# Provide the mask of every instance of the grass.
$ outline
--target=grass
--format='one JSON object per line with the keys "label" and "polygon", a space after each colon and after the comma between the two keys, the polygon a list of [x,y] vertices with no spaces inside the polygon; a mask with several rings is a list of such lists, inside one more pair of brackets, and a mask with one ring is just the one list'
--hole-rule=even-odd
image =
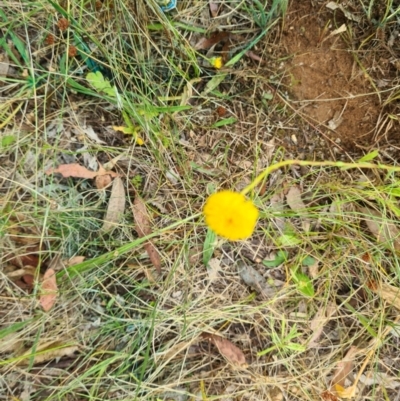
{"label": "grass", "polygon": [[[289,161],[292,157],[286,148],[273,143],[271,134],[295,123],[302,126],[308,122],[294,117],[282,90],[277,89],[279,102],[257,89],[284,80],[284,72],[260,70],[249,63],[246,53],[250,49],[264,56],[265,48],[276,40],[288,2],[236,2],[224,5],[230,17],[220,19],[218,28],[208,14],[208,2],[178,2],[179,13],[162,14],[155,2],[59,2],[40,0],[33,2],[6,2],[0,13],[0,46],[14,72],[0,78],[0,91],[5,100],[0,106],[1,151],[1,256],[0,399],[69,400],[216,400],[220,399],[251,400],[315,400],[330,389],[333,374],[351,346],[358,349],[346,389],[356,380],[357,374],[399,376],[396,330],[399,318],[387,291],[397,289],[400,267],[398,263],[399,167],[382,152],[370,152],[347,165],[337,161]],[[228,243],[209,232],[198,215],[207,196],[222,187],[241,191],[252,182],[251,195],[261,214],[254,236],[246,242]],[[110,198],[110,190],[97,190],[92,181],[48,175],[44,171],[59,164],[78,163],[96,168],[112,161],[123,179],[128,203],[123,217],[111,233],[99,233]],[[73,256],[84,256],[86,260],[57,272],[59,291],[56,306],[46,314],[38,306],[41,276],[58,254],[66,265]],[[222,70],[214,69],[207,60],[224,53],[220,43],[212,50],[193,50],[196,41],[221,27],[237,36],[234,50]],[[204,333],[222,335],[242,350],[250,367],[244,369],[233,367],[205,337]],[[153,234],[138,239],[131,205],[138,194],[147,202]],[[274,295],[268,297],[246,284],[237,267],[250,265],[262,274]],[[396,391],[376,380],[371,386],[358,382],[361,399],[394,400]],[[150,239],[162,255],[162,276],[158,276],[142,246]],[[299,209],[289,205],[288,190],[298,187],[302,202]],[[386,3],[383,23],[391,26],[397,17],[390,2]],[[396,101],[396,80],[382,102],[386,106]],[[362,2],[366,20],[373,19],[374,2]],[[60,19],[69,20],[69,29],[60,30]],[[113,130],[112,126],[126,127],[127,135]],[[269,165],[268,175],[253,180]],[[220,267],[216,277],[212,276],[215,263]],[[66,56],[73,46],[77,56]]]}

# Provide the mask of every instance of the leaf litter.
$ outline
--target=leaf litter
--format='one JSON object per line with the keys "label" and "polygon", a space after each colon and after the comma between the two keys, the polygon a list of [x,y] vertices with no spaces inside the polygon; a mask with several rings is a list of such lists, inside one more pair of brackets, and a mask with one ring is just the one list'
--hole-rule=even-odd
{"label": "leaf litter", "polygon": [[376,238],[378,242],[383,244],[389,248],[393,243],[393,246],[396,251],[400,251],[400,231],[395,224],[389,222],[387,217],[383,216],[380,212],[374,209],[366,207],[363,207],[359,209],[363,215],[363,219],[366,223],[370,231]]}
{"label": "leaf litter", "polygon": [[56,168],[51,168],[46,171],[47,176],[48,175],[56,173],[59,173],[65,178],[71,177],[76,178],[92,179],[98,176],[107,175],[107,174],[112,177],[116,177],[119,175],[116,173],[111,171],[107,171],[102,167],[100,166],[99,170],[96,172],[89,170],[85,167],[77,163],[70,164],[66,164],[60,165]]}
{"label": "leaf litter", "polygon": [[74,355],[79,350],[79,346],[74,342],[70,340],[66,339],[52,340],[46,340],[44,339],[39,341],[39,344],[35,345],[21,355],[18,356],[18,365],[28,365],[32,363],[34,365],[40,364],[51,360],[63,357],[70,357]]}
{"label": "leaf litter", "polygon": [[338,363],[331,382],[331,386],[333,389],[340,397],[347,398],[346,379],[349,379],[349,375],[350,375],[353,369],[354,361],[356,355],[360,353],[360,349],[352,345],[347,352],[344,358]]}
{"label": "leaf litter", "polygon": [[220,336],[208,333],[203,333],[202,337],[207,340],[214,344],[217,348],[220,354],[231,364],[236,368],[245,369],[249,366],[248,365],[245,356],[242,350],[230,341]]}
{"label": "leaf litter", "polygon": [[116,177],[114,180],[106,214],[104,218],[104,222],[101,228],[101,232],[107,232],[116,227],[121,220],[125,210],[126,199],[125,194],[125,190],[124,185],[120,177]]}
{"label": "leaf litter", "polygon": [[[133,206],[133,214],[135,222],[135,229],[139,237],[141,238],[151,234],[152,230],[149,216],[147,210],[146,205],[138,194],[136,194]],[[156,269],[159,274],[161,274],[161,259],[157,249],[151,242],[146,242],[144,247],[149,256],[151,262]]]}
{"label": "leaf litter", "polygon": [[275,280],[270,284],[259,272],[249,265],[241,261],[237,263],[238,267],[238,271],[239,275],[246,284],[255,290],[266,298],[272,298],[278,292],[279,288],[284,283],[277,280]]}
{"label": "leaf litter", "polygon": [[379,296],[390,305],[394,306],[396,309],[400,311],[400,289],[392,285],[384,283],[379,283],[375,281],[371,281],[367,283],[367,284],[370,289]]}

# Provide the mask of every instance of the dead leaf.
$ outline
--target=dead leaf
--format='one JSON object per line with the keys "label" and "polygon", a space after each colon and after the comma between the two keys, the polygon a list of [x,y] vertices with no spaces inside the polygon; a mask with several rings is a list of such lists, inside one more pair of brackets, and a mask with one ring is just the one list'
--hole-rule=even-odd
{"label": "dead leaf", "polygon": [[23,354],[19,356],[20,361],[17,363],[20,365],[26,365],[30,364],[33,355],[33,363],[34,365],[43,363],[53,359],[60,358],[66,356],[71,356],[80,349],[77,344],[65,342],[62,340],[56,341],[51,341],[40,343],[35,347],[33,347]]}
{"label": "dead leaf", "polygon": [[347,29],[346,24],[342,24],[340,27],[331,32],[328,36],[329,39],[331,37],[337,35],[346,31]]}
{"label": "dead leaf", "polygon": [[325,401],[339,401],[339,400],[336,395],[335,395],[329,391],[323,391],[325,392],[321,393],[321,398]]}
{"label": "dead leaf", "polygon": [[219,4],[214,2],[211,0],[209,2],[209,4],[210,12],[212,17],[214,18],[218,16],[218,14]]}
{"label": "dead leaf", "polygon": [[336,112],[334,116],[328,123],[328,127],[332,130],[334,131],[335,130],[340,126],[343,121],[342,113],[338,111],[339,112]]}
{"label": "dead leaf", "polygon": [[209,277],[209,283],[213,283],[213,282],[218,280],[219,278],[219,272],[221,269],[221,264],[220,260],[216,258],[213,258],[209,260],[207,268],[207,272]]}
{"label": "dead leaf", "polygon": [[10,64],[8,55],[5,53],[4,53],[0,55],[0,76],[7,77],[9,70]]}
{"label": "dead leaf", "polygon": [[338,8],[341,10],[347,19],[352,20],[356,22],[360,22],[362,17],[361,16],[357,16],[354,14],[348,11],[343,7],[345,6],[340,5],[333,1],[330,1],[327,5],[326,3],[326,7],[332,10],[334,10]]}
{"label": "dead leaf", "polygon": [[125,197],[125,191],[123,183],[121,177],[116,177],[114,180],[111,195],[110,197],[107,211],[101,231],[103,232],[107,232],[116,226],[120,221],[125,209],[126,198]]}
{"label": "dead leaf", "polygon": [[[277,193],[273,194],[271,198],[270,199],[270,211],[272,214],[272,216],[283,216],[284,214],[284,196],[282,192]],[[279,231],[283,233],[285,226],[285,218],[283,217],[272,217],[272,221],[278,230]]]}
{"label": "dead leaf", "polygon": [[308,349],[317,347],[320,343],[318,341],[323,331],[325,325],[336,312],[336,307],[332,302],[324,308],[319,309],[310,323],[310,327],[313,332],[313,334],[310,339],[307,346]]}
{"label": "dead leaf", "polygon": [[54,306],[58,293],[55,269],[49,268],[45,273],[42,280],[41,287],[40,304],[45,312],[47,312]]}
{"label": "dead leaf", "polygon": [[243,262],[239,261],[238,264],[238,272],[243,281],[248,285],[267,298],[273,297],[278,291],[277,286],[267,283],[266,279],[257,271],[251,266],[247,265]]}
{"label": "dead leaf", "polygon": [[395,224],[388,222],[387,217],[383,215],[377,210],[365,207],[361,207],[360,210],[364,216],[363,218],[372,234],[376,236],[378,242],[385,244],[389,247],[391,243],[397,251],[400,251],[400,231]]}
{"label": "dead leaf", "polygon": [[194,49],[197,50],[206,50],[217,44],[222,41],[224,41],[229,38],[230,34],[229,32],[216,32],[212,34],[211,34],[209,38],[205,37],[200,38],[200,40],[195,44]]}
{"label": "dead leaf", "polygon": [[335,391],[339,397],[345,398],[349,398],[349,396],[355,392],[355,388],[351,385],[349,388],[345,388],[345,383],[346,379],[351,372],[353,368],[354,360],[356,355],[360,353],[360,349],[354,346],[350,347],[345,356],[338,364],[334,374],[331,382],[331,386]]}
{"label": "dead leaf", "polygon": [[[144,237],[152,233],[150,219],[148,215],[146,207],[142,199],[136,194],[133,207],[133,212],[135,223],[135,229],[140,237]],[[161,273],[161,260],[158,252],[154,245],[150,242],[147,242],[144,247],[149,256],[150,260],[158,272]]]}
{"label": "dead leaf", "polygon": [[91,139],[96,143],[101,144],[106,144],[106,142],[100,139],[94,130],[91,126],[86,126],[88,127],[80,128],[80,129],[85,135]]}
{"label": "dead leaf", "polygon": [[111,176],[108,174],[104,175],[99,175],[95,177],[95,185],[98,190],[103,189],[107,187],[111,184],[112,180]]}
{"label": "dead leaf", "polygon": [[84,256],[74,256],[65,262],[65,265],[68,267],[73,266],[77,264],[81,263],[87,258]]}
{"label": "dead leaf", "polygon": [[[287,203],[292,210],[298,213],[303,212],[306,208],[306,206],[303,201],[301,197],[301,192],[299,187],[297,186],[292,186],[289,190],[286,196],[286,199]],[[310,230],[311,224],[310,220],[306,218],[302,219],[302,226],[303,230],[307,232]]]}
{"label": "dead leaf", "polygon": [[369,288],[375,293],[379,295],[380,297],[391,305],[393,305],[396,309],[400,310],[400,289],[394,286],[384,283],[378,283],[375,281],[371,281],[367,283]]}
{"label": "dead leaf", "polygon": [[203,338],[207,339],[211,342],[217,347],[219,352],[227,361],[233,365],[238,368],[246,369],[248,366],[245,356],[241,349],[228,340],[222,337],[213,334],[207,333],[203,333]]}
{"label": "dead leaf", "polygon": [[286,199],[287,203],[292,210],[296,212],[304,211],[306,207],[304,203],[301,198],[301,192],[298,186],[292,186],[289,190],[286,196]]}
{"label": "dead leaf", "polygon": [[23,347],[24,342],[23,335],[19,337],[18,333],[11,333],[0,339],[0,348],[2,353],[16,352],[20,352]]}
{"label": "dead leaf", "polygon": [[320,262],[319,260],[315,260],[315,261],[312,265],[308,266],[309,275],[310,275],[312,279],[318,278],[319,274],[319,266]]}
{"label": "dead leaf", "polygon": [[110,174],[113,178],[118,176],[118,174],[114,172],[104,170],[101,165],[98,172],[91,171],[80,165],[76,163],[68,164],[60,165],[56,168],[51,168],[46,171],[46,174],[49,175],[55,173],[60,173],[63,177],[68,178],[68,177],[81,178],[92,179],[100,175]]}
{"label": "dead leaf", "polygon": [[34,267],[25,267],[21,269],[14,270],[6,274],[7,277],[11,279],[18,279],[26,275],[34,276],[36,271],[36,268]]}

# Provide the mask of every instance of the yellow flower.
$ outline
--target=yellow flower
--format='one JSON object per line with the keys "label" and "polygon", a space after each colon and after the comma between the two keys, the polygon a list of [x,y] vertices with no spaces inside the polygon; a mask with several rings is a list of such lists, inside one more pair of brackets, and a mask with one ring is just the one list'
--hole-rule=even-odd
{"label": "yellow flower", "polygon": [[215,68],[218,69],[222,68],[223,64],[223,62],[222,57],[211,57],[209,60],[210,64]]}
{"label": "yellow flower", "polygon": [[253,233],[259,214],[258,210],[252,202],[246,199],[243,194],[228,190],[224,190],[213,194],[209,197],[203,209],[206,224],[217,234],[230,240],[239,240],[247,238]]}

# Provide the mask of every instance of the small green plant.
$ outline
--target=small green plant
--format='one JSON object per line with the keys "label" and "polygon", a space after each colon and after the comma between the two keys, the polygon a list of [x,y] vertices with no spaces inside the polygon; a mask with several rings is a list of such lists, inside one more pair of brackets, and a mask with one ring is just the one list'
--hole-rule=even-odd
{"label": "small green plant", "polygon": [[306,347],[298,343],[293,341],[294,340],[301,337],[303,335],[298,332],[297,326],[295,324],[291,327],[287,333],[287,323],[284,319],[281,322],[281,332],[277,334],[276,330],[271,332],[271,341],[274,345],[257,353],[259,357],[263,356],[274,351],[278,351],[279,353],[284,355],[289,354],[293,352],[304,352],[306,349]]}

